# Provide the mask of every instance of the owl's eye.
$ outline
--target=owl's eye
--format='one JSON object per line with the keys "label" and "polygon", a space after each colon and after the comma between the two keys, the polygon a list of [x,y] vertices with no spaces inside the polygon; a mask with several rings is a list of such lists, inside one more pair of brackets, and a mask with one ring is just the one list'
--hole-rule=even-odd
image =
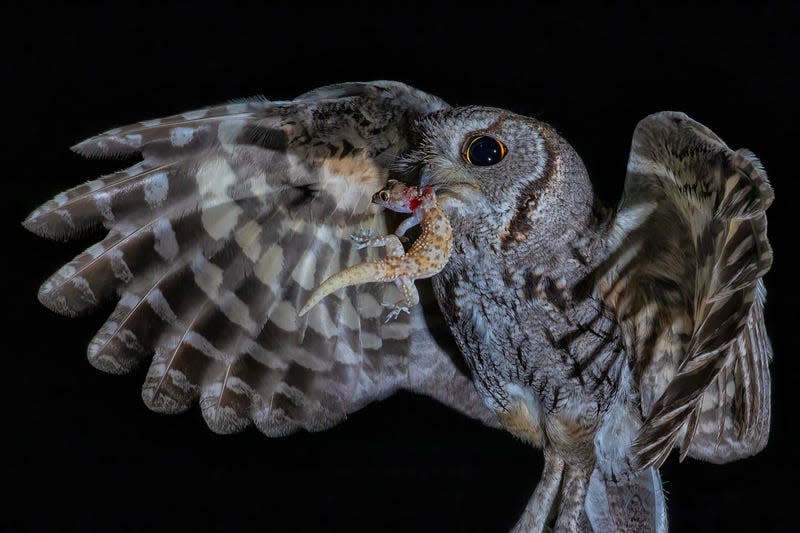
{"label": "owl's eye", "polygon": [[467,162],[472,165],[479,166],[490,166],[498,163],[505,157],[507,150],[505,146],[499,141],[489,136],[478,136],[471,140],[467,147],[464,155]]}

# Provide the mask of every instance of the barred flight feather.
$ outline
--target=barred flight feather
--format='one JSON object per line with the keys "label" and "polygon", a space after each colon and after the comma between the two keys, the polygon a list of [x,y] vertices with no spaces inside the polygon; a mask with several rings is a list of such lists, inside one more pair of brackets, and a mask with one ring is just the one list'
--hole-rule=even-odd
{"label": "barred flight feather", "polygon": [[253,422],[268,435],[284,435],[300,429],[321,430],[341,420],[348,413],[401,387],[428,394],[494,426],[493,416],[482,406],[453,346],[444,349],[432,337],[447,338],[441,319],[431,324],[419,307],[403,320],[384,325],[381,315],[387,288],[376,284],[349,289],[327,299],[306,318],[298,319],[296,311],[312,289],[333,272],[381,253],[373,249],[360,252],[350,244],[350,235],[362,228],[386,234],[390,220],[369,199],[385,182],[389,162],[407,146],[407,128],[416,115],[446,106],[442,101],[401,84],[382,82],[371,84],[348,84],[320,89],[288,103],[254,99],[142,122],[110,131],[77,144],[73,149],[82,155],[103,157],[139,152],[145,160],[128,169],[71,189],[31,213],[23,224],[38,235],[63,240],[102,223],[109,234],[54,274],[40,289],[40,301],[57,312],[73,315],[90,311],[102,301],[119,294],[117,307],[89,345],[88,358],[95,367],[113,373],[126,373],[153,355],[142,393],[145,403],[153,410],[170,413],[185,410],[196,400],[209,427],[220,434],[241,430]]}
{"label": "barred flight feather", "polygon": [[[763,311],[765,292],[761,278],[771,266],[772,254],[766,235],[766,211],[772,200],[772,189],[758,160],[748,150],[732,151],[708,129],[680,113],[659,113],[641,121],[635,132],[623,199],[618,212],[619,236],[610,240],[620,247],[641,246],[649,260],[611,267],[604,282],[606,298],[616,309],[630,345],[631,361],[638,375],[643,415],[647,417],[634,446],[640,466],[660,466],[676,442],[686,455],[721,463],[755,453],[764,446],[770,406],[763,392],[769,389],[768,362],[772,353],[764,332]],[[656,201],[655,210],[632,225],[626,222],[626,213],[638,210],[641,204]]]}

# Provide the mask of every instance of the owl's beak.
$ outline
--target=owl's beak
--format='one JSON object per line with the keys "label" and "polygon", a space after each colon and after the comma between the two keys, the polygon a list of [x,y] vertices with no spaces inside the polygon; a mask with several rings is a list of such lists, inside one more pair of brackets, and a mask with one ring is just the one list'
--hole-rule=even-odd
{"label": "owl's beak", "polygon": [[450,213],[454,208],[457,212],[464,207],[458,206],[470,205],[480,201],[481,196],[480,191],[480,186],[476,183],[466,180],[461,176],[454,172],[445,172],[439,170],[435,172],[427,172],[423,171],[420,175],[420,186],[431,186],[436,194],[442,206]]}
{"label": "owl's beak", "polygon": [[468,191],[478,192],[480,189],[479,185],[467,177],[462,176],[453,170],[439,168],[434,171],[428,168],[421,170],[419,182],[421,186],[431,186],[438,195],[450,193],[462,194]]}
{"label": "owl's beak", "polygon": [[419,186],[427,186],[429,185],[434,187],[435,190],[436,185],[433,181],[433,173],[426,168],[420,173]]}

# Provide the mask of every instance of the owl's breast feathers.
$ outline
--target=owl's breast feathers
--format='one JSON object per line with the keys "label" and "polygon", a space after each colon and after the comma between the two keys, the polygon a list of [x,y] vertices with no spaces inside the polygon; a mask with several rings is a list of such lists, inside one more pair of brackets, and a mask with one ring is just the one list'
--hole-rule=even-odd
{"label": "owl's breast feathers", "polygon": [[[457,234],[452,259],[434,282],[440,304],[470,367],[479,390],[506,428],[519,437],[538,445],[558,441],[561,447],[572,449],[578,460],[591,462],[591,442],[600,419],[614,397],[625,360],[624,348],[613,312],[585,286],[592,281],[593,268],[599,260],[608,220],[595,217],[596,225],[581,230],[582,238],[571,240],[558,256],[549,256],[542,264],[533,258],[508,258],[509,249],[484,242],[474,234]],[[546,239],[546,229],[527,238]]]}

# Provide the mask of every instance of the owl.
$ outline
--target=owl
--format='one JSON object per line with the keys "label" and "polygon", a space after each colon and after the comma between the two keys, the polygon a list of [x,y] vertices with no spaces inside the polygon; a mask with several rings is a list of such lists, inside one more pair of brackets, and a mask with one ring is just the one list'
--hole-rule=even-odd
{"label": "owl", "polygon": [[[73,146],[79,154],[98,158],[139,152],[143,160],[131,167],[63,192],[28,215],[24,227],[43,237],[63,241],[102,224],[107,235],[55,273],[41,287],[38,300],[57,313],[75,317],[113,299],[117,307],[89,344],[88,359],[95,368],[120,375],[149,362],[141,397],[149,408],[162,413],[180,413],[197,401],[207,425],[217,433],[235,433],[253,424],[269,437],[327,429],[365,405],[401,389],[427,395],[490,426],[501,427],[544,452],[545,470],[514,531],[667,531],[667,512],[658,469],[674,448],[684,455],[719,464],[752,455],[765,447],[770,419],[770,346],[764,326],[764,276],[772,263],[765,212],[774,197],[764,170],[752,152],[730,149],[712,131],[680,112],[662,112],[644,118],[635,129],[623,195],[615,210],[596,199],[582,160],[557,131],[539,120],[488,107],[451,107],[438,98],[397,82],[379,81],[325,86],[288,101],[249,99],[113,129]],[[419,286],[422,304],[387,322],[384,303],[398,300],[396,286],[369,282],[337,291],[300,318],[298,310],[321,281],[346,267],[384,257],[382,248],[358,248],[349,236],[362,230],[384,235],[397,228],[397,216],[370,201],[390,178],[434,189],[454,231],[451,256],[441,272]]]}

